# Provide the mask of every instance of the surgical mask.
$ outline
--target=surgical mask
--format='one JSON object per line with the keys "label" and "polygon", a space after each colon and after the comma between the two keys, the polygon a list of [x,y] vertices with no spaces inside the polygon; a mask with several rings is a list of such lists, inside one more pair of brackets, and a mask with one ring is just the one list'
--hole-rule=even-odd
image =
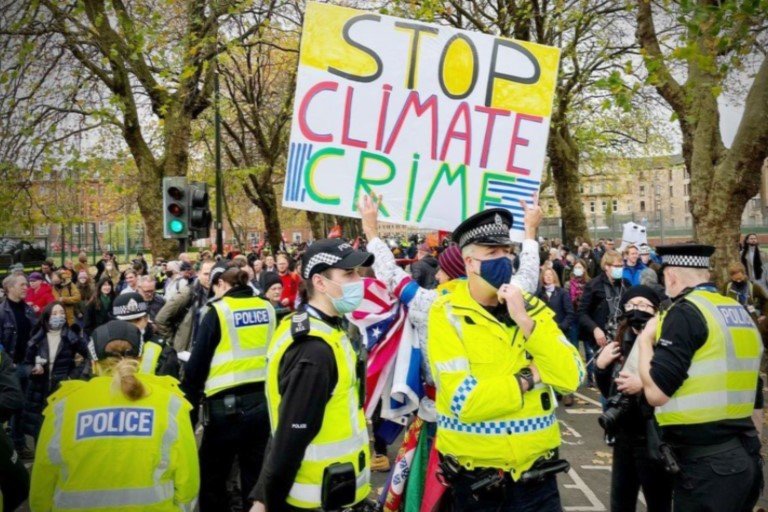
{"label": "surgical mask", "polygon": [[331,301],[333,306],[339,314],[343,314],[350,313],[358,308],[363,301],[364,293],[364,285],[363,280],[344,284],[340,284],[327,278],[323,278],[329,281],[333,282],[341,287],[342,291],[342,298],[335,298],[326,293],[326,295]]}
{"label": "surgical mask", "polygon": [[51,317],[49,320],[49,327],[53,330],[59,330],[65,325],[66,321],[66,317],[58,316],[54,316],[56,317]]}
{"label": "surgical mask", "polygon": [[581,268],[577,268],[573,269],[573,275],[576,277],[582,277],[584,274],[584,270]]}
{"label": "surgical mask", "polygon": [[630,326],[639,331],[643,329],[648,321],[655,315],[649,312],[636,309],[626,313],[627,322]]}
{"label": "surgical mask", "polygon": [[612,267],[611,273],[611,277],[614,279],[621,279],[623,275],[623,267]]}
{"label": "surgical mask", "polygon": [[501,257],[487,260],[476,260],[481,262],[480,277],[493,287],[498,289],[503,285],[509,283],[513,273],[513,267],[512,262],[506,255]]}

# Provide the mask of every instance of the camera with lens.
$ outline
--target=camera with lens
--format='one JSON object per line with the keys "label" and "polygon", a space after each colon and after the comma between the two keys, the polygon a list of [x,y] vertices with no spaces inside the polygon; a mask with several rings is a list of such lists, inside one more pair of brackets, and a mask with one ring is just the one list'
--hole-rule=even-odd
{"label": "camera with lens", "polygon": [[[618,420],[631,408],[635,398],[620,392],[616,392],[607,399],[605,410],[598,419],[599,424],[609,436],[613,436],[616,432]],[[621,346],[621,352],[625,355],[629,353],[636,340],[637,336],[630,327],[624,330]],[[615,380],[623,369],[623,365],[616,363],[611,376],[611,382],[615,382]],[[615,392],[615,384],[611,387]]]}

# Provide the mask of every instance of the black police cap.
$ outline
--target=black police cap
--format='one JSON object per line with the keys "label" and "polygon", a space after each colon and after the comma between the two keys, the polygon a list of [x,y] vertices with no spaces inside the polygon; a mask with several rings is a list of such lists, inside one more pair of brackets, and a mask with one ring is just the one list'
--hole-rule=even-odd
{"label": "black police cap", "polygon": [[452,238],[462,249],[468,245],[473,244],[489,246],[509,246],[513,243],[509,235],[513,220],[513,215],[509,210],[501,208],[491,208],[478,213],[466,219],[453,231]]}
{"label": "black police cap", "polygon": [[[103,360],[110,356],[117,357],[127,356],[134,357],[140,357],[142,353],[143,342],[141,331],[134,325],[128,322],[120,320],[113,320],[100,326],[93,331],[88,347],[93,360]],[[131,346],[131,350],[123,353],[113,353],[106,350],[107,346],[110,342],[120,340],[128,342]]]}
{"label": "black police cap", "polygon": [[307,250],[302,257],[302,277],[307,280],[314,274],[332,268],[349,269],[372,266],[374,259],[374,255],[364,251],[354,249],[350,243],[340,239],[322,239],[314,242]]}

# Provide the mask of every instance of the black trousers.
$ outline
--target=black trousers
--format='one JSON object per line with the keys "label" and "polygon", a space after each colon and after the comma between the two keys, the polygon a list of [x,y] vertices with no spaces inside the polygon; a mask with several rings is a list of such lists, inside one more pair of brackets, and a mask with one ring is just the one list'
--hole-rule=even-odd
{"label": "black trousers", "polygon": [[744,445],[714,455],[692,459],[679,458],[681,472],[675,480],[674,493],[674,512],[751,512],[760,496],[763,484],[762,460],[760,454],[760,442],[756,436],[743,440]]}
{"label": "black trousers", "polygon": [[20,458],[15,451],[12,443],[6,434],[4,428],[0,424],[0,490],[1,498],[0,509],[8,511],[13,511],[26,500],[29,492],[30,482],[29,475]]}
{"label": "black trousers", "polygon": [[635,512],[637,506],[639,490],[642,488],[647,505],[647,512],[670,512],[672,508],[672,477],[666,473],[662,464],[649,458],[645,447],[633,446],[618,437],[614,447],[611,480],[611,512]]}
{"label": "black trousers", "polygon": [[200,469],[200,488],[199,503],[201,512],[228,512],[231,508],[228,502],[226,484],[236,456],[239,462],[240,476],[240,487],[244,511],[249,508],[247,498],[258,479],[263,463],[265,449],[270,433],[268,409],[264,394],[260,393],[261,400],[254,404],[239,408],[236,414],[226,416],[219,414],[211,414],[209,425],[205,426],[199,453]]}
{"label": "black trousers", "polygon": [[513,482],[508,474],[503,484],[493,489],[483,492],[473,493],[470,487],[474,480],[460,475],[452,484],[453,496],[453,511],[467,512],[561,512],[562,508],[555,475],[547,477],[543,481],[525,484]]}

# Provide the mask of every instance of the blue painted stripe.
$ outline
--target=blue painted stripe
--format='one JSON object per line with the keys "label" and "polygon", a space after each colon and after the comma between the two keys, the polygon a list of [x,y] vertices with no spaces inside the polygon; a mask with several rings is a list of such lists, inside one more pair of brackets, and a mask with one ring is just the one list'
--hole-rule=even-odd
{"label": "blue painted stripe", "polygon": [[284,197],[288,201],[292,201],[291,184],[292,184],[294,167],[294,162],[296,158],[296,143],[291,143],[290,145],[288,162],[287,169],[287,177],[285,183]]}
{"label": "blue painted stripe", "polygon": [[300,193],[296,195],[301,197],[301,201],[304,202],[306,195],[306,190],[303,179],[305,168],[307,163],[310,159],[312,154],[313,147],[311,144],[307,144],[307,150],[305,159],[303,159],[297,173],[298,175],[297,183]]}
{"label": "blue painted stripe", "polygon": [[493,180],[489,182],[489,187],[497,187],[509,189],[529,191],[534,192],[539,190],[539,186],[532,186],[523,184],[513,183],[498,182]]}
{"label": "blue painted stripe", "polygon": [[519,196],[524,199],[526,198],[530,198],[532,194],[530,191],[517,190],[513,189],[506,189],[508,190],[493,188],[489,188],[488,191],[500,194],[509,194]]}
{"label": "blue painted stripe", "polygon": [[541,183],[540,182],[536,180],[534,180],[523,178],[517,178],[518,183],[519,182],[533,184],[537,186]]}
{"label": "blue painted stripe", "polygon": [[292,188],[293,195],[294,201],[298,200],[299,194],[300,171],[306,150],[306,144],[299,144],[297,158],[294,163],[294,170]]}

